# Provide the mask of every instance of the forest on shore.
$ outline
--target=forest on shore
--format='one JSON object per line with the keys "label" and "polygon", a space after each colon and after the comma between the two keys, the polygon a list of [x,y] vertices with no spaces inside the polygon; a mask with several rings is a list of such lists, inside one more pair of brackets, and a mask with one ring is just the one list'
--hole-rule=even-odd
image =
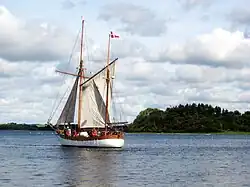
{"label": "forest on shore", "polygon": [[130,124],[126,130],[128,132],[146,132],[169,133],[202,133],[223,132],[227,132],[231,131],[236,132],[250,132],[250,111],[245,111],[244,113],[240,113],[238,110],[232,111],[227,110],[217,106],[214,107],[210,105],[201,103],[198,104],[194,103],[193,104],[179,105],[174,107],[168,108],[164,111],[159,109],[153,108],[148,108],[140,112],[134,121]]}

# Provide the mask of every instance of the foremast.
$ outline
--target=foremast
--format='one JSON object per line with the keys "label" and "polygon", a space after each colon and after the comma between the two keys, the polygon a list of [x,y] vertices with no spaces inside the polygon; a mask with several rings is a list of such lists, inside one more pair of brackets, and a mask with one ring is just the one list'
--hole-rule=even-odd
{"label": "foremast", "polygon": [[84,24],[84,20],[82,17],[82,24],[81,33],[80,54],[79,69],[78,73],[80,81],[79,79],[79,92],[78,109],[78,123],[77,121],[78,126],[78,130],[80,130],[81,124],[81,119],[82,115],[81,117],[82,105],[82,87],[84,76],[84,72],[83,55],[83,40]]}
{"label": "foremast", "polygon": [[[74,85],[71,90],[70,94],[65,105],[64,106],[59,118],[58,119],[56,123],[56,125],[59,125],[63,123],[64,125],[67,123],[73,123],[74,121],[75,111],[77,100],[77,92],[79,92],[78,114],[78,128],[80,127],[80,123],[82,115],[81,116],[82,106],[82,93],[81,84],[85,78],[89,78],[87,77],[85,77],[83,61],[83,39],[84,21],[82,16],[81,38],[81,42],[80,57],[78,73],[77,74],[63,71],[57,70],[55,70],[56,72],[68,75],[75,76],[76,78]],[[48,120],[48,124],[49,123],[55,113],[55,112],[52,111],[51,115]],[[59,103],[57,107],[58,108],[60,103]],[[78,90],[79,87],[79,91]]]}

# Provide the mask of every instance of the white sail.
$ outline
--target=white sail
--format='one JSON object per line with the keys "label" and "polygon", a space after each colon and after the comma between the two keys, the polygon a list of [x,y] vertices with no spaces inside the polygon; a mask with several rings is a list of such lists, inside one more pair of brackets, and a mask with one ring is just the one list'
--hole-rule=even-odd
{"label": "white sail", "polygon": [[[82,99],[81,120],[81,128],[101,128],[105,127],[105,112],[106,104],[105,106],[106,101],[107,87],[106,79],[107,73],[107,67],[109,68],[110,74],[110,83],[112,83],[112,78],[114,75],[115,61],[111,63],[110,64],[110,65],[104,68],[87,81],[85,82],[83,86]],[[108,108],[110,108],[111,102],[111,88],[109,85],[108,96],[109,96],[108,101]],[[107,119],[107,122],[109,122],[109,119]]]}

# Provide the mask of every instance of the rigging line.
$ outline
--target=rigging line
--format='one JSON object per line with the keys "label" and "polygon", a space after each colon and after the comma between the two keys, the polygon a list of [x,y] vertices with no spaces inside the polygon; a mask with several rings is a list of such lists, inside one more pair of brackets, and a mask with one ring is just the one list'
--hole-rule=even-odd
{"label": "rigging line", "polygon": [[87,34],[87,30],[85,27],[85,39],[84,37],[85,41],[85,45],[84,46],[86,50],[87,56],[88,62],[89,60],[89,56],[88,43],[87,36],[88,38]]}
{"label": "rigging line", "polygon": [[[117,106],[119,106],[120,110],[122,116],[126,116],[124,115],[125,113],[123,108],[124,102],[125,101],[121,102],[123,101],[118,102],[121,103]],[[118,95],[117,97],[119,97]],[[121,116],[119,117],[121,118]],[[121,119],[121,120],[122,120],[123,119]],[[124,120],[125,120],[125,119],[124,118]]]}
{"label": "rigging line", "polygon": [[112,98],[114,110],[114,115],[118,116],[117,117],[118,118],[114,120],[120,120],[121,121],[121,119],[119,119],[118,115],[118,111],[116,103],[117,98],[116,97],[115,95],[114,97],[114,93],[113,93],[115,89],[115,84],[113,80],[112,89]]}
{"label": "rigging line", "polygon": [[[75,37],[75,40],[74,45],[72,50],[68,61],[67,68],[68,68],[72,59],[74,50],[76,46],[80,31],[79,29],[76,39]],[[56,99],[52,108],[52,109],[50,116],[51,118],[51,115],[54,109],[53,108],[54,108],[56,104]],[[65,80],[66,75],[64,73],[62,78],[64,82]],[[57,99],[59,96],[59,92],[60,94],[59,90],[56,97]]]}
{"label": "rigging line", "polygon": [[[55,110],[53,110],[51,115],[50,119],[51,121],[54,115],[56,110],[57,110],[58,106],[57,106]],[[59,103],[61,103],[61,101],[62,101],[64,97],[67,92],[67,90],[70,88],[68,87],[65,93],[64,93],[62,98],[61,99]],[[59,104],[58,103],[58,105],[59,105]]]}
{"label": "rigging line", "polygon": [[[72,51],[70,56],[69,61],[67,65],[67,69],[69,66],[73,56],[73,52],[76,46],[79,33],[79,31],[75,41]],[[50,114],[49,121],[51,121],[55,113],[54,109],[55,110],[59,109],[58,108],[58,106],[57,107],[56,109],[55,109],[56,105],[56,103],[57,99],[56,99],[52,108],[52,110]],[[63,77],[63,81],[65,81],[65,79],[66,75],[64,73]],[[58,91],[56,98],[59,98],[59,95],[60,91]],[[57,104],[60,105],[61,101],[60,100],[59,104]],[[64,97],[66,93],[64,93],[64,96],[62,97]],[[67,93],[67,90],[66,91]]]}
{"label": "rigging line", "polygon": [[[122,115],[124,116],[123,113],[124,115],[124,111],[122,105],[125,103],[123,102],[118,102],[117,105],[118,105],[117,108],[119,105],[119,109],[115,108],[118,110],[120,109],[121,116]],[[116,94],[116,96],[114,96],[113,100],[114,98],[114,102],[116,100],[117,101],[119,97],[120,96]],[[113,84],[113,90],[115,90],[115,85],[117,84]],[[120,115],[120,120],[122,120],[122,119]],[[118,104],[118,103],[122,103],[123,104]]]}
{"label": "rigging line", "polygon": [[[60,100],[60,101],[54,111],[52,115],[51,120],[54,116],[56,111],[59,107],[61,103],[67,92],[67,91],[70,87],[70,84],[67,89],[64,93],[61,99]],[[77,73],[77,70],[76,71]]]}
{"label": "rigging line", "polygon": [[[68,68],[72,59],[74,50],[76,47],[76,46],[79,36],[81,30],[79,29],[77,36],[76,36],[73,48],[71,52],[67,66],[67,68]],[[54,109],[56,105],[57,99],[56,99],[54,103],[50,114],[48,122],[49,120],[50,122],[53,117],[52,114]],[[63,80],[64,83],[66,75],[64,73],[62,78]],[[60,91],[59,90],[56,96],[56,98],[59,98]]]}
{"label": "rigging line", "polygon": [[90,51],[89,53],[89,49],[88,44],[89,46],[88,42],[87,37],[88,39],[87,32],[87,28],[85,28],[85,45],[86,51],[87,59],[89,63],[88,62],[89,68],[88,66],[89,72],[88,72],[91,76],[92,62],[90,64],[91,58],[90,56],[92,55]]}
{"label": "rigging line", "polygon": [[[113,111],[112,113],[112,117],[113,119],[111,120],[115,121],[115,116],[116,114],[115,107],[113,93],[113,89],[114,81],[115,80],[111,79],[109,87],[110,89],[111,94],[110,92],[111,101],[111,105],[110,110]],[[112,110],[112,106],[114,109]]]}
{"label": "rigging line", "polygon": [[[69,58],[68,65],[67,63],[67,68],[68,68],[72,59],[74,50],[76,46],[80,31],[81,30],[79,30],[76,38],[74,44],[71,54]],[[54,108],[55,108],[57,99],[56,99],[52,108],[51,114],[50,115],[50,119],[49,117],[50,121],[53,117],[52,115]],[[62,77],[64,83],[65,79],[66,75],[64,73],[63,75],[63,79]],[[58,91],[56,98],[59,98],[59,93],[61,92]]]}
{"label": "rigging line", "polygon": [[[120,100],[120,102],[118,101],[119,104],[116,104],[119,106],[120,110],[121,113],[124,114],[124,111],[122,105],[125,103]],[[117,101],[119,97],[120,99],[122,96],[118,94],[121,92],[114,92],[116,93],[114,97],[114,101],[115,99]],[[113,84],[113,90],[116,90],[116,84]]]}
{"label": "rigging line", "polygon": [[[89,64],[89,71],[90,75],[94,75],[92,74],[97,70],[93,69],[91,69],[95,67],[94,64],[95,64],[94,60],[95,62],[94,56],[94,52],[95,54],[96,48],[95,51],[91,50],[89,50],[89,40],[87,40],[88,36],[87,38],[87,29],[86,27],[85,32],[86,38],[85,36],[86,42],[85,40],[86,44],[87,57]],[[105,59],[106,58],[102,59],[105,60]],[[99,69],[98,67],[97,69]]]}
{"label": "rigging line", "polygon": [[[111,83],[110,87],[112,95],[111,93],[111,95],[113,107],[114,108],[113,110],[114,114],[113,118],[118,118],[113,120],[116,120],[114,121],[119,120],[119,118],[120,116],[120,122],[122,119],[121,120],[121,116],[122,115],[118,116],[119,115],[118,112],[119,114],[118,110],[119,111],[117,107],[118,104],[116,105],[117,98],[116,97],[114,94],[114,90],[116,89],[116,85],[114,80],[112,80]],[[115,116],[117,117],[114,117]]]}

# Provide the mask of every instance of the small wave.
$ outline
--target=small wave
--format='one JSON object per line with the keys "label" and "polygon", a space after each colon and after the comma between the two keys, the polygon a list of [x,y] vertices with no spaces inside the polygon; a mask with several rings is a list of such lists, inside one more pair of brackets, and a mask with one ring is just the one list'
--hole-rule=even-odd
{"label": "small wave", "polygon": [[7,145],[0,145],[0,147],[14,148],[23,147],[58,147],[61,145],[57,144],[36,144],[38,145],[34,144],[9,144]]}

